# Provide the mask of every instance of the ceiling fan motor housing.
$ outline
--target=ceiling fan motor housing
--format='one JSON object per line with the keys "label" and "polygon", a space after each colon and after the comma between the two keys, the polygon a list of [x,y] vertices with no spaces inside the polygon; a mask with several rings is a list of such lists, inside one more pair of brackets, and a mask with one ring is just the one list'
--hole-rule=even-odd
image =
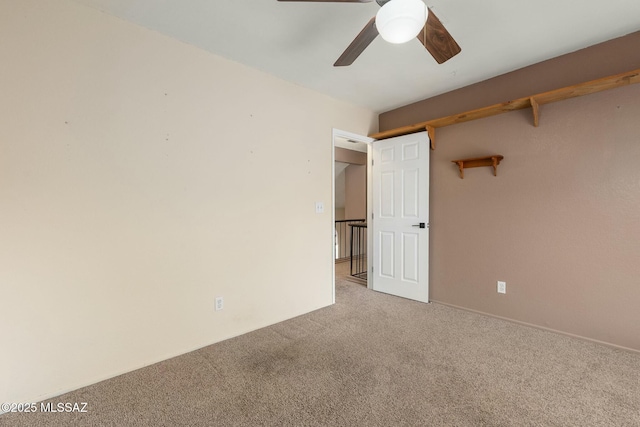
{"label": "ceiling fan motor housing", "polygon": [[411,40],[417,36],[423,28],[427,20],[427,8],[422,0],[392,0],[381,7],[376,16],[376,26],[383,39],[391,43],[405,43]]}

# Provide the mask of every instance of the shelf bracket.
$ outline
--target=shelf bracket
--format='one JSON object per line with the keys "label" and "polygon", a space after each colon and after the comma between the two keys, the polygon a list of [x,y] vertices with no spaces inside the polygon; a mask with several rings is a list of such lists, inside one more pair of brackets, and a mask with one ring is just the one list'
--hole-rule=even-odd
{"label": "shelf bracket", "polygon": [[456,163],[458,164],[460,176],[461,179],[464,179],[464,161],[457,161]]}
{"label": "shelf bracket", "polygon": [[497,176],[497,166],[499,162],[498,157],[496,156],[491,157],[492,160],[492,164],[494,172],[494,176]]}
{"label": "shelf bracket", "polygon": [[537,127],[539,126],[539,105],[537,101],[536,101],[534,97],[530,97],[530,101],[533,113],[534,126]]}
{"label": "shelf bracket", "polygon": [[435,150],[435,127],[434,127],[430,125],[426,125],[426,130],[428,133],[430,141],[431,149],[431,150]]}

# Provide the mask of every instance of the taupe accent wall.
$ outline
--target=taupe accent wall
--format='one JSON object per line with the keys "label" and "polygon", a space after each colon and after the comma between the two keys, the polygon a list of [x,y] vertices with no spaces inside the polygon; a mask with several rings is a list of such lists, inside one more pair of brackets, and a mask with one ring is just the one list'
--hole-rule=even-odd
{"label": "taupe accent wall", "polygon": [[361,165],[366,165],[367,157],[367,153],[343,148],[339,147],[334,147],[335,156],[335,161],[346,163]]}
{"label": "taupe accent wall", "polygon": [[[640,84],[609,91],[542,106],[540,127],[533,127],[530,110],[524,110],[462,124],[437,129],[437,149],[431,153],[431,196],[430,286],[431,300],[640,351],[640,98]],[[424,102],[422,106],[444,104],[437,115],[456,106],[481,106],[501,91],[525,95],[532,87],[553,89],[542,80],[570,82],[576,78],[565,74],[581,69],[579,81],[640,67],[640,32],[579,53],[575,63],[563,58],[490,81]],[[504,157],[496,178],[488,167],[465,170],[465,178],[461,179],[453,159],[482,156],[501,153]],[[381,117],[381,130],[428,118],[409,106]],[[622,49],[629,57],[615,59],[609,50],[615,46],[635,47],[634,51]],[[507,294],[496,293],[497,280],[506,281]],[[536,83],[517,79],[532,73],[541,77]],[[460,93],[472,94],[473,99],[460,101]]]}
{"label": "taupe accent wall", "polygon": [[527,67],[469,86],[384,113],[379,116],[379,130],[383,131],[491,105],[612,75],[640,68],[640,30],[638,32]]}
{"label": "taupe accent wall", "polygon": [[345,196],[344,219],[362,219],[366,218],[367,196],[366,184],[367,176],[367,153],[343,148],[339,147],[335,147],[335,161],[351,164],[344,170],[345,178],[344,182],[345,186]]}
{"label": "taupe accent wall", "polygon": [[366,165],[360,165],[350,164],[345,170],[345,213],[346,219],[366,219],[367,197],[366,185],[367,175],[367,169]]}

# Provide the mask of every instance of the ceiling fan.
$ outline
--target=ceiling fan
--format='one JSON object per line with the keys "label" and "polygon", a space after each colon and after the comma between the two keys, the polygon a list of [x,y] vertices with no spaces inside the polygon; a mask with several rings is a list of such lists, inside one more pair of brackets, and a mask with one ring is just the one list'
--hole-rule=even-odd
{"label": "ceiling fan", "polygon": [[[393,43],[400,43],[408,41],[414,37],[420,41],[439,64],[446,62],[461,51],[460,47],[433,12],[427,8],[421,0],[375,0],[381,8],[377,15],[370,20],[334,64],[334,66],[347,66],[352,64],[355,60],[380,33],[384,39]],[[316,2],[360,3],[367,3],[374,0],[277,0],[281,1]],[[399,42],[395,35],[388,36],[394,26],[403,34]],[[394,23],[392,17],[401,18]],[[412,14],[417,13],[417,18],[412,18]],[[409,29],[413,26],[414,30]]]}

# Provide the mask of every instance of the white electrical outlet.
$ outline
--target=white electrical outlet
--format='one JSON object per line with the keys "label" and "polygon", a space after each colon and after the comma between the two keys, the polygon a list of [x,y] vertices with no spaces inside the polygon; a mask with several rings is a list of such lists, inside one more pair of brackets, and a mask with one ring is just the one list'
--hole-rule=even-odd
{"label": "white electrical outlet", "polygon": [[324,203],[319,201],[320,202],[316,202],[315,207],[315,212],[318,214],[324,213]]}
{"label": "white electrical outlet", "polygon": [[215,300],[215,311],[218,311],[223,310],[224,306],[224,302],[223,297],[216,297]]}
{"label": "white electrical outlet", "polygon": [[502,281],[497,281],[497,292],[499,293],[506,294],[506,282]]}

